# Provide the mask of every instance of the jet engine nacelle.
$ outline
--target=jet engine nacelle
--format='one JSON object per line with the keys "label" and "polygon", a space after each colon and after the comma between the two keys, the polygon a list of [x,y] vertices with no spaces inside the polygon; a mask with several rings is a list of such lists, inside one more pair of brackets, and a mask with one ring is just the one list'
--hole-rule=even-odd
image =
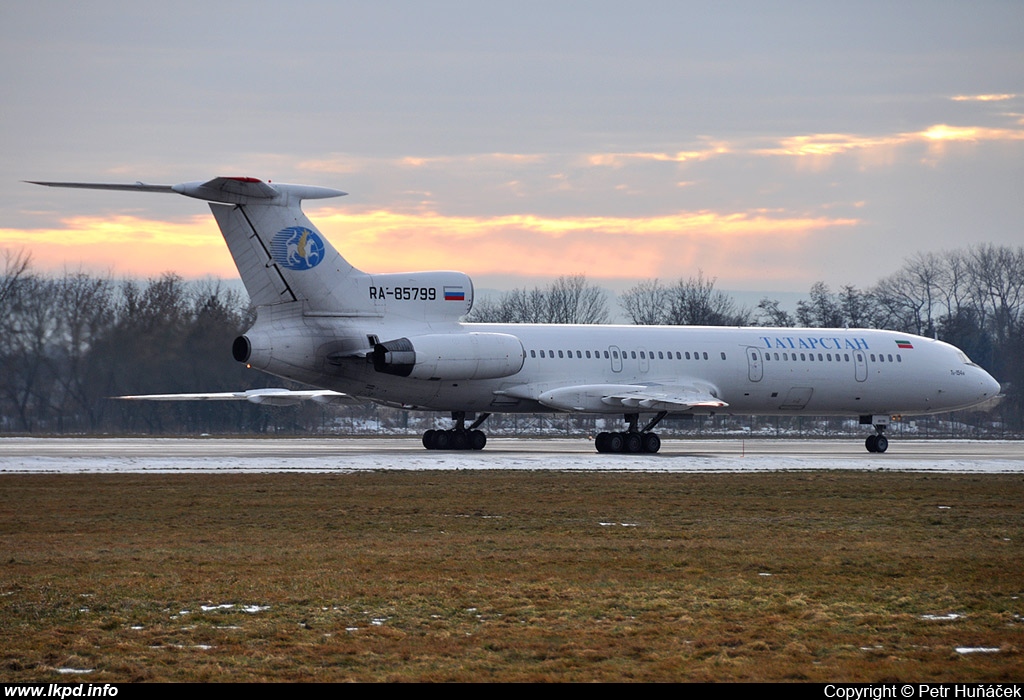
{"label": "jet engine nacelle", "polygon": [[473,332],[456,334],[432,334],[392,340],[377,344],[372,352],[375,371],[409,378],[432,380],[455,380],[488,379],[510,376],[520,372],[525,360],[525,351],[520,340],[511,334]]}
{"label": "jet engine nacelle", "polygon": [[257,369],[292,378],[294,370],[308,371],[316,366],[318,349],[324,342],[322,329],[318,329],[302,316],[302,304],[282,304],[258,308],[257,322],[243,335],[236,338],[232,347],[232,354],[235,359]]}

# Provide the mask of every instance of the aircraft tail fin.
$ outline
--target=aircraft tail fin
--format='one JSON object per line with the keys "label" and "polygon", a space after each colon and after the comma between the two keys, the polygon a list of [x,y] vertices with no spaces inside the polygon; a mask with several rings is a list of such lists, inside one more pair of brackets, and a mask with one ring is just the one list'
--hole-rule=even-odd
{"label": "aircraft tail fin", "polygon": [[218,177],[210,180],[168,185],[31,181],[36,184],[54,187],[165,193],[175,193],[208,201],[252,301],[257,306],[304,300],[308,309],[334,312],[365,311],[361,306],[352,292],[355,277],[362,275],[341,256],[301,211],[302,200],[345,196],[345,191],[315,186],[270,183],[247,177]]}
{"label": "aircraft tail fin", "polygon": [[208,202],[253,304],[259,308],[301,301],[302,313],[331,316],[391,317],[430,322],[455,321],[471,311],[473,299],[473,283],[463,272],[443,271],[377,274],[369,275],[353,267],[342,257],[301,210],[302,200],[343,196],[347,193],[325,187],[272,183],[248,177],[220,177],[173,185],[60,182],[32,182],[44,186],[180,194]]}
{"label": "aircraft tail fin", "polygon": [[254,178],[219,177],[205,182],[195,182],[172,186],[175,192],[208,201],[253,304],[258,306],[303,300],[310,310],[342,311],[354,300],[346,294],[345,280],[361,274],[339,254],[301,210],[302,200],[342,196],[347,194],[338,190],[313,186],[267,183]]}

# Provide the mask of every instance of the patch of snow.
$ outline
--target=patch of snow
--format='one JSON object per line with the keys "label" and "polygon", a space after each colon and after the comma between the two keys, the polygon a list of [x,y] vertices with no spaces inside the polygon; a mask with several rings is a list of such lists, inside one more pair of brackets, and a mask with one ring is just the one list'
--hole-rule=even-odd
{"label": "patch of snow", "polygon": [[951,621],[963,617],[963,614],[951,613],[943,615],[939,615],[927,614],[921,615],[920,619],[931,621]]}
{"label": "patch of snow", "polygon": [[1001,651],[1000,647],[956,647],[955,651],[960,654],[981,653],[997,653]]}

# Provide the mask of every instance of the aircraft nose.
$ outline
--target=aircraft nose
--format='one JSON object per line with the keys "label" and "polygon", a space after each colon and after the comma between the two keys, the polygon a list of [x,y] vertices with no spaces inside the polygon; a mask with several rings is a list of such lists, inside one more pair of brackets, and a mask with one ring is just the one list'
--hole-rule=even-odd
{"label": "aircraft nose", "polygon": [[985,372],[983,383],[984,395],[987,397],[993,397],[998,395],[1001,390],[1001,386],[999,382],[994,379],[991,375]]}

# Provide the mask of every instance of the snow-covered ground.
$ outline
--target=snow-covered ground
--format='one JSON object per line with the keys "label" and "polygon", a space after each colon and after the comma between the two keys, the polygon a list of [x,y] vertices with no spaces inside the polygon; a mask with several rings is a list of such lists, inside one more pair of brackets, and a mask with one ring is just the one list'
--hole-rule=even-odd
{"label": "snow-covered ground", "polygon": [[722,472],[838,469],[951,472],[956,473],[1024,473],[1024,443],[1011,441],[969,441],[893,440],[885,455],[867,454],[861,440],[665,440],[659,455],[597,454],[587,439],[536,439],[493,438],[482,452],[450,452],[426,451],[415,438],[211,439],[128,438],[124,439],[62,438],[4,438],[0,440],[0,473],[140,473],[341,472],[375,470],[420,470],[501,469],[587,471]]}

